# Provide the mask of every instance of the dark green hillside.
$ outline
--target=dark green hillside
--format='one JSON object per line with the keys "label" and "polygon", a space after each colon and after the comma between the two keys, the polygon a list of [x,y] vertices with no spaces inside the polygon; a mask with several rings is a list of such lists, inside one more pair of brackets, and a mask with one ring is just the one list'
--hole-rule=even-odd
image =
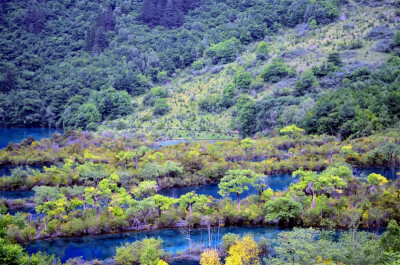
{"label": "dark green hillside", "polygon": [[[243,46],[262,39],[267,35],[273,34],[286,27],[293,27],[300,23],[306,23],[315,20],[318,26],[332,22],[339,15],[339,3],[332,1],[262,1],[252,0],[214,1],[208,0],[198,1],[158,0],[130,1],[115,0],[111,1],[47,0],[49,1],[1,1],[0,40],[1,93],[0,102],[0,126],[41,126],[73,128],[85,128],[89,124],[133,112],[132,108],[128,108],[127,112],[109,114],[103,111],[98,100],[99,93],[119,93],[109,89],[110,85],[119,91],[126,91],[133,97],[146,93],[151,87],[165,83],[181,69],[191,66],[193,62],[202,58],[207,65],[210,59],[212,64],[233,61],[242,51]],[[85,114],[76,121],[71,119],[78,115],[74,102],[92,104],[84,106],[79,113],[91,109],[96,115]],[[115,99],[108,104],[119,105],[119,100]],[[225,43],[234,39],[235,45]],[[129,96],[121,94],[124,98]]]}

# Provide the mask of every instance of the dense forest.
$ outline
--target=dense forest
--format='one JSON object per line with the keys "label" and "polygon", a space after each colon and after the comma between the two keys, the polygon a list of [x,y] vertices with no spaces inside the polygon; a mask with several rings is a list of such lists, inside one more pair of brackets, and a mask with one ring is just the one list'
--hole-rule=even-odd
{"label": "dense forest", "polygon": [[[211,64],[231,62],[243,51],[244,45],[261,40],[283,28],[313,21],[320,25],[332,22],[338,15],[339,3],[332,1],[289,1],[269,2],[252,0],[246,1],[157,1],[153,0],[139,1],[2,1],[0,10],[1,56],[1,83],[0,112],[1,126],[12,127],[36,126],[91,129],[98,122],[133,113],[135,104],[127,104],[132,98],[145,93],[152,87],[165,83],[181,69],[188,67],[200,59],[211,60]],[[204,62],[199,61],[197,67]]]}
{"label": "dense forest", "polygon": [[[177,122],[176,127],[198,127],[199,131],[211,126],[216,131],[237,131],[244,137],[270,133],[275,128],[295,124],[310,133],[325,133],[343,138],[364,136],[398,124],[400,100],[398,80],[400,60],[396,55],[400,46],[400,36],[390,24],[397,24],[392,13],[381,19],[384,24],[363,26],[361,36],[351,38],[319,56],[318,64],[307,61],[306,69],[293,66],[293,58],[303,55],[304,50],[291,50],[277,53],[273,39],[294,27],[305,36],[318,36],[325,25],[349,15],[343,9],[354,10],[354,3],[334,1],[214,1],[210,0],[196,1],[94,1],[2,1],[0,26],[1,38],[0,127],[55,127],[67,129],[96,130],[100,125],[129,116],[128,121],[116,123],[112,127],[117,129],[134,128],[140,130],[144,124],[164,128]],[[226,68],[225,72],[230,76],[219,93],[208,91],[205,95],[197,97],[190,92],[183,92],[178,83],[187,82],[181,77],[203,75],[206,79]],[[393,53],[392,57],[387,56],[372,64],[356,60],[350,61],[346,58],[370,42],[378,44],[371,49],[371,55]],[[224,115],[231,120],[229,124],[219,125],[207,122],[208,115]],[[183,114],[168,116],[172,106],[167,102],[174,102]],[[253,62],[241,63],[241,56],[246,56],[249,52],[255,56]],[[343,25],[344,32],[348,32],[355,25],[349,22]],[[188,102],[178,96],[180,92],[191,96]],[[197,107],[186,108],[194,102]],[[359,3],[367,6],[373,3]],[[195,83],[188,85],[196,88]]]}

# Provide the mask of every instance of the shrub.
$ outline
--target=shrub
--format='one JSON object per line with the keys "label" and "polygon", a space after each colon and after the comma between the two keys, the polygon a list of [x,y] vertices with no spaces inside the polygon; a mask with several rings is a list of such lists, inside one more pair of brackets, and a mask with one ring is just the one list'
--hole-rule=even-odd
{"label": "shrub", "polygon": [[146,238],[141,241],[137,241],[130,244],[126,242],[125,246],[118,247],[116,251],[116,256],[114,257],[116,264],[121,265],[141,264],[152,265],[157,265],[160,260],[160,258],[163,254],[163,251],[161,247],[163,242],[160,238],[158,239],[150,238]]}
{"label": "shrub", "polygon": [[315,88],[317,85],[318,84],[317,81],[316,77],[314,75],[313,71],[304,71],[301,76],[299,80],[295,83],[295,94],[298,96],[302,96],[308,93],[310,93],[314,92]]}
{"label": "shrub", "polygon": [[255,54],[256,52],[256,58],[260,60],[264,60],[268,59],[270,50],[269,47],[268,43],[267,43],[263,41],[258,44]]}
{"label": "shrub", "polygon": [[226,252],[230,249],[231,246],[235,244],[236,240],[238,239],[238,235],[237,235],[233,233],[226,233],[222,238],[222,243],[223,247]]}
{"label": "shrub", "polygon": [[233,81],[237,89],[241,89],[247,91],[248,91],[253,79],[252,79],[251,75],[242,68],[240,68],[235,74]]}
{"label": "shrub", "polygon": [[218,110],[218,104],[220,100],[220,98],[219,97],[211,96],[207,96],[200,99],[199,98],[198,104],[199,110],[201,111],[210,112],[208,113],[217,112]]}
{"label": "shrub", "polygon": [[167,103],[166,99],[157,99],[155,102],[153,109],[153,114],[156,115],[162,115],[166,114],[169,110],[169,105]]}
{"label": "shrub", "polygon": [[235,38],[232,38],[225,41],[213,45],[205,51],[206,56],[212,59],[213,63],[215,64],[219,62],[226,63],[234,61],[237,55],[240,51],[242,46],[239,40]]}
{"label": "shrub", "polygon": [[284,64],[284,62],[282,58],[277,58],[273,60],[272,64],[268,65],[263,71],[261,76],[265,82],[270,82],[275,83],[289,75],[289,71],[288,67]]}
{"label": "shrub", "polygon": [[336,52],[329,54],[327,60],[328,63],[332,63],[334,65],[338,67],[342,66],[342,63],[340,53]]}
{"label": "shrub", "polygon": [[199,61],[195,61],[192,65],[192,67],[193,69],[198,71],[202,69],[203,69],[204,65],[203,62]]}

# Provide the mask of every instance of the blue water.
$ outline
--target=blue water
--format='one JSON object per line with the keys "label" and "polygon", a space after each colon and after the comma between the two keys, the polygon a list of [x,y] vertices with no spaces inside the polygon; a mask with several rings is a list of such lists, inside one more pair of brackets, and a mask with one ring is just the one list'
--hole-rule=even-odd
{"label": "blue water", "polygon": [[0,198],[13,199],[19,199],[33,197],[35,193],[36,192],[32,190],[28,190],[26,191],[0,191]]}
{"label": "blue water", "polygon": [[[198,194],[210,195],[218,199],[223,198],[219,193],[218,183],[213,184],[209,184],[197,186],[183,187],[179,187],[159,190],[158,193],[163,195],[172,197],[177,198],[189,192],[194,191]],[[395,180],[400,176],[395,173],[400,172],[400,168],[378,168],[370,167],[368,168],[354,169],[354,176],[363,177],[367,177],[369,174],[374,173],[380,174],[390,180]],[[284,190],[288,188],[292,182],[298,181],[298,178],[292,178],[292,174],[276,174],[268,176],[268,177],[266,182],[270,188],[275,191],[280,190]],[[253,187],[250,186],[248,190],[244,191],[241,198],[244,198],[248,196],[253,194],[257,194],[257,190]],[[234,194],[230,194],[230,198],[235,201],[238,197]]]}
{"label": "blue water", "polygon": [[[159,237],[164,241],[163,246],[164,251],[169,252],[173,254],[179,252],[189,250],[189,242],[184,232],[178,229],[165,229],[165,230],[133,232],[115,235],[111,235],[91,236],[75,238],[64,238],[36,241],[30,243],[25,246],[29,253],[36,253],[40,251],[59,256],[64,263],[68,258],[81,257],[86,260],[90,260],[97,259],[102,260],[113,257],[116,252],[116,248],[126,243],[130,243],[148,237]],[[220,228],[218,233],[218,229],[212,229],[212,246],[222,243],[222,236],[226,233],[233,233],[241,235],[249,233],[254,236],[255,240],[259,240],[263,236],[269,239],[275,238],[278,234],[285,230],[275,227],[251,227],[234,227]],[[208,233],[206,229],[194,229],[191,234],[192,245],[193,249],[200,248],[208,247]],[[190,264],[183,261],[173,264]],[[195,262],[191,264],[199,264]]]}
{"label": "blue water", "polygon": [[22,208],[8,209],[8,211],[6,211],[12,215],[16,214],[18,212],[29,213],[36,217],[37,217],[37,214],[35,208],[31,207],[24,207]]}
{"label": "blue water", "polygon": [[[166,229],[161,230],[134,232],[112,235],[91,236],[68,238],[61,238],[36,241],[29,243],[25,246],[29,253],[46,252],[49,254],[54,254],[64,262],[69,258],[80,257],[86,260],[90,260],[97,259],[102,260],[112,258],[116,252],[116,248],[126,243],[130,243],[148,237],[161,238],[163,241],[163,247],[164,251],[174,254],[181,252],[187,252],[189,249],[189,243],[185,231],[178,229]],[[275,226],[273,227],[243,226],[245,227],[226,227],[218,229],[216,228],[212,229],[212,247],[222,244],[222,236],[227,233],[233,233],[242,236],[245,234],[251,234],[257,242],[263,237],[267,239],[275,239],[280,232],[285,231],[291,231],[287,228],[283,229]],[[191,231],[192,249],[203,249],[209,247],[208,237],[208,233],[206,229],[196,229]],[[191,261],[183,260],[170,263],[172,265],[189,265],[200,264],[196,261]],[[372,229],[364,230],[380,235],[385,231],[385,227],[378,229]],[[336,230],[339,235],[342,230]]]}
{"label": "blue water", "polygon": [[400,175],[395,174],[398,172],[400,172],[400,167],[394,168],[381,168],[371,167],[367,167],[365,168],[359,168],[361,169],[355,168],[353,171],[354,176],[363,177],[361,178],[366,178],[369,174],[374,173],[380,174],[386,178],[390,180],[394,180],[400,177]]}
{"label": "blue water", "polygon": [[[20,166],[9,166],[5,167],[0,167],[0,177],[5,176],[7,176],[5,177],[11,176],[13,170],[19,167]],[[34,170],[37,170],[41,172],[44,172],[44,166],[30,166],[28,167]],[[27,166],[22,166],[22,167],[25,171],[27,168]]]}
{"label": "blue water", "polygon": [[[218,184],[214,183],[215,184],[209,184],[197,186],[183,187],[172,188],[159,190],[158,193],[163,195],[172,197],[177,198],[189,192],[194,191],[198,194],[210,195],[218,199],[223,197],[218,193],[219,191]],[[266,183],[269,187],[275,191],[278,190],[285,190],[293,181],[297,181],[299,178],[293,178],[291,174],[276,174],[268,177]],[[250,186],[248,190],[244,191],[241,196],[242,199],[250,195],[258,193],[254,187]],[[234,193],[229,196],[234,200],[238,199]]]}
{"label": "blue water", "polygon": [[36,140],[40,140],[44,138],[48,138],[50,137],[55,133],[63,133],[63,131],[58,129],[38,128],[0,128],[0,148],[2,148],[6,147],[9,143],[10,142],[18,143],[27,138],[31,136]]}

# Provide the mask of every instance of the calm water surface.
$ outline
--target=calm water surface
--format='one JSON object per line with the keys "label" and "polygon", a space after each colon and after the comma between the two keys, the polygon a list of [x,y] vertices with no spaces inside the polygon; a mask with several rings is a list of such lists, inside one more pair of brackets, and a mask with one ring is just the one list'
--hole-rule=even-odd
{"label": "calm water surface", "polygon": [[[184,194],[189,192],[194,191],[198,194],[210,195],[218,199],[223,198],[218,192],[219,190],[217,182],[213,184],[209,184],[196,186],[184,187],[180,187],[160,190],[158,193],[163,195],[172,197],[177,198]],[[283,190],[287,188],[291,183],[298,180],[298,178],[293,178],[291,174],[276,174],[268,177],[266,182],[269,187],[275,191],[278,190]],[[254,187],[249,187],[249,190],[244,191],[241,197],[242,199],[250,195],[258,193]],[[238,199],[234,193],[229,196],[234,200]]]}
{"label": "calm water surface", "polygon": [[[25,246],[30,253],[35,253],[39,251],[45,252],[59,256],[64,263],[68,258],[81,257],[86,260],[98,259],[102,260],[113,257],[116,252],[116,248],[126,243],[130,243],[148,237],[160,237],[163,241],[163,247],[164,251],[169,252],[173,254],[182,251],[189,251],[189,242],[185,232],[178,229],[164,229],[166,230],[135,232],[113,235],[91,236],[76,238],[65,238],[37,241],[30,243]],[[213,229],[212,234],[213,239],[212,246],[222,243],[222,236],[227,233],[233,233],[241,235],[251,233],[257,241],[262,237],[269,239],[275,238],[278,234],[285,230],[275,227],[227,227],[228,228]],[[192,231],[191,237],[192,243],[194,247],[204,247],[208,246],[208,234],[206,229],[197,229]],[[189,264],[188,261],[181,261],[174,264]],[[198,264],[196,261],[192,264]]]}
{"label": "calm water surface", "polygon": [[27,138],[31,136],[36,140],[40,140],[44,138],[48,138],[52,136],[52,134],[57,133],[63,133],[63,130],[56,129],[40,128],[0,128],[0,148],[2,148],[6,147],[9,143],[10,142],[18,143]]}
{"label": "calm water surface", "polygon": [[13,199],[26,198],[33,197],[35,193],[36,192],[32,190],[28,190],[26,191],[0,191],[0,198]]}
{"label": "calm water surface", "polygon": [[[165,230],[133,232],[115,235],[90,236],[75,238],[64,238],[36,241],[25,245],[26,249],[31,253],[36,253],[39,251],[57,255],[64,263],[68,258],[81,257],[86,260],[90,260],[97,259],[102,260],[110,258],[114,256],[116,252],[116,248],[126,243],[130,243],[147,237],[160,237],[163,241],[163,247],[164,251],[174,254],[180,252],[189,250],[189,242],[187,236],[187,232],[179,229],[165,229]],[[212,231],[212,247],[216,246],[222,243],[222,236],[227,233],[233,233],[242,236],[245,234],[251,234],[257,242],[262,237],[269,239],[275,239],[277,235],[283,231],[289,231],[291,229],[275,227],[261,227],[254,226],[250,227],[226,227],[218,229],[214,228]],[[208,237],[208,233],[206,229],[194,229],[191,234],[192,245],[194,249],[198,248],[203,249],[209,246]],[[196,264],[200,264],[196,261],[188,261],[184,260],[171,263],[171,265]],[[365,230],[377,234],[381,234],[385,231],[385,227],[380,229],[373,229]],[[336,230],[338,235],[342,230]]]}
{"label": "calm water surface", "polygon": [[[0,177],[5,176],[11,176],[13,170],[17,168],[19,168],[19,166],[7,166],[5,167],[0,167]],[[39,172],[44,172],[44,166],[29,166],[30,169],[41,171]],[[22,166],[22,167],[25,171],[28,167],[28,166]]]}

